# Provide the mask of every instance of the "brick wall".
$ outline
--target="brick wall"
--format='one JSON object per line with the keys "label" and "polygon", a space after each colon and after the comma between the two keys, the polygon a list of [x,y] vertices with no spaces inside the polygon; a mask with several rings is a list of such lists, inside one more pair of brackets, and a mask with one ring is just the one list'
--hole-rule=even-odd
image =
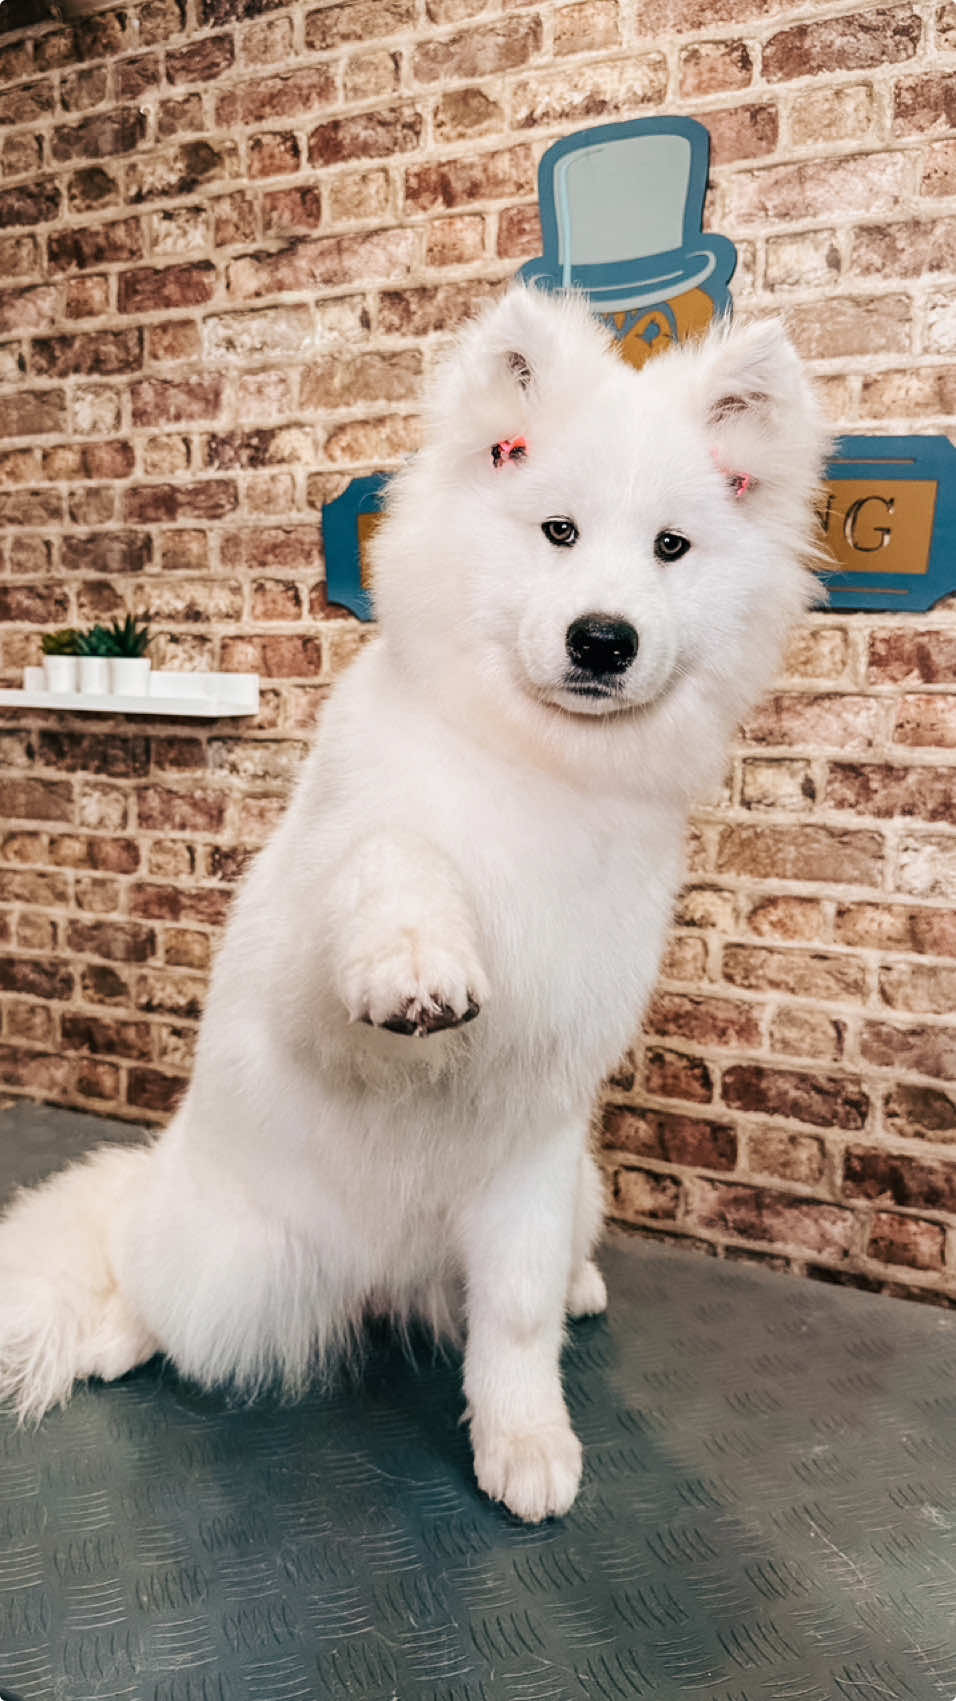
{"label": "brick wall", "polygon": [[[710,223],[739,244],[738,307],[786,311],[796,340],[819,372],[833,420],[857,428],[947,430],[956,410],[956,4],[790,5],[774,0],[583,0],[570,4],[467,0],[147,0],[0,41],[0,674],[10,684],[38,653],[37,628],[149,609],[162,634],[154,656],[164,666],[260,670],[265,687],[258,721],[201,725],[9,713],[0,720],[0,994],[3,1080],[10,1091],[147,1120],[167,1115],[190,1061],[210,957],[237,875],[277,819],[330,681],[362,640],[358,626],[326,607],[318,510],[354,473],[392,464],[416,443],[419,382],[448,333],[538,249],[534,169],[549,140],[598,119],[667,110],[701,116],[714,138]],[[956,1293],[956,813],[956,623],[952,604],[922,618],[815,616],[794,645],[776,692],[745,729],[722,798],[698,815],[690,874],[646,1032],[609,1087],[602,1125],[617,1217],[740,1255],[773,1256],[815,1274],[939,1298]]]}

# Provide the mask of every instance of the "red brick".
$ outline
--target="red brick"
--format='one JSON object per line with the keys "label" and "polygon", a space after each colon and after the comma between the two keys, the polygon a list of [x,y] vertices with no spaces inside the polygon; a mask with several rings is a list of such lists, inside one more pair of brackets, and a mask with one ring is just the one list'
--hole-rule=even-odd
{"label": "red brick", "polygon": [[735,173],[725,186],[726,215],[741,229],[765,227],[768,222],[861,216],[871,218],[893,213],[909,204],[909,159],[904,152],[800,161]]}
{"label": "red brick", "polygon": [[31,346],[32,365],[35,371],[45,376],[64,377],[79,375],[110,375],[135,371],[142,366],[142,332],[137,328],[115,331],[102,330],[34,340]]}
{"label": "red brick", "polygon": [[234,45],[231,35],[209,36],[182,48],[168,52],[166,56],[167,78],[172,84],[211,80],[218,77],[232,65],[234,60]]}
{"label": "red brick", "polygon": [[752,990],[773,990],[787,992],[795,996],[824,999],[861,999],[866,991],[864,965],[852,956],[795,949],[779,949],[729,943],[723,949],[723,977],[732,984]]}
{"label": "red brick", "polygon": [[204,971],[208,969],[211,961],[211,941],[209,935],[184,928],[167,927],[165,931],[165,960],[167,965],[183,967]]}
{"label": "red brick", "polygon": [[179,922],[190,922],[219,927],[223,925],[228,911],[230,895],[218,889],[189,888],[147,883],[136,883],[130,888],[129,905],[131,914],[153,920]]}
{"label": "red brick", "polygon": [[923,766],[903,767],[886,763],[850,764],[833,763],[829,767],[824,800],[832,807],[881,818],[915,816],[928,821],[953,821],[956,805],[956,769]]}
{"label": "red brick", "polygon": [[147,378],[131,386],[132,423],[136,426],[149,426],[215,418],[220,409],[223,391],[223,378],[219,375],[204,374],[173,381]]}
{"label": "red brick", "polygon": [[718,837],[717,870],[755,877],[877,886],[882,883],[883,839],[877,832],[840,830],[813,826],[728,826],[721,829]]}
{"label": "red brick", "polygon": [[603,1141],[607,1147],[668,1162],[724,1171],[734,1169],[737,1159],[737,1136],[731,1125],[639,1107],[612,1104],[605,1107],[603,1122]]}
{"label": "red brick", "polygon": [[908,683],[947,684],[956,680],[956,633],[946,630],[893,629],[873,631],[869,636],[867,677],[875,683]]}
{"label": "red brick", "polygon": [[776,896],[759,900],[751,905],[747,917],[747,927],[759,936],[793,940],[819,940],[824,930],[824,917],[822,905],[817,899],[783,896]]}
{"label": "red brick", "polygon": [[613,1175],[611,1215],[629,1221],[639,1217],[657,1221],[673,1221],[678,1217],[682,1198],[681,1183],[676,1178],[635,1167],[617,1169]]}
{"label": "red brick", "polygon": [[951,966],[922,963],[898,963],[884,966],[879,970],[879,990],[883,1002],[895,1009],[914,1013],[951,1014],[956,1010],[956,965]]}
{"label": "red brick", "polygon": [[235,142],[227,138],[216,138],[215,145],[204,137],[162,150],[151,151],[129,165],[126,174],[128,200],[135,204],[158,198],[194,194],[198,189],[238,173],[238,155]]}
{"label": "red brick", "polygon": [[899,703],[893,737],[896,743],[917,747],[956,748],[956,695],[905,695]]}
{"label": "red brick", "polygon": [[381,158],[414,151],[419,145],[423,127],[422,113],[417,109],[409,106],[397,106],[379,112],[375,111],[331,120],[311,132],[309,139],[309,161],[315,167],[361,158]]}
{"label": "red brick", "polygon": [[340,354],[329,356],[306,368],[301,379],[300,404],[309,411],[353,405],[369,401],[398,401],[412,398],[419,393],[422,377],[422,355],[417,349],[385,352],[372,351],[346,358]]}
{"label": "red brick", "polygon": [[356,53],[346,61],[343,71],[343,92],[347,103],[386,98],[398,90],[401,84],[402,66],[402,57],[400,53],[381,48],[365,53]]}
{"label": "red brick", "polygon": [[534,170],[532,152],[525,144],[497,152],[441,163],[429,163],[407,169],[405,184],[405,206],[408,211],[430,212],[442,207],[455,207],[478,201],[527,196],[534,188]]}
{"label": "red brick", "polygon": [[99,1004],[121,1002],[128,1006],[130,995],[130,989],[126,979],[111,966],[104,964],[91,963],[81,965],[80,983],[82,995],[85,1001]]}
{"label": "red brick", "polygon": [[579,3],[559,7],[554,16],[554,53],[562,56],[614,47],[620,43],[620,18],[617,0],[579,0]]}
{"label": "red brick", "polygon": [[752,1005],[724,998],[658,993],[652,1001],[645,1018],[645,1027],[650,1033],[687,1039],[704,1046],[754,1048],[761,1044],[761,1031],[757,1008]]}
{"label": "red brick", "polygon": [[250,125],[301,114],[312,114],[333,104],[336,96],[335,78],[330,66],[321,64],[279,73],[268,77],[260,76],[230,89],[219,96],[216,109],[217,122],[220,126],[233,127],[240,123]]}
{"label": "red brick", "polygon": [[327,285],[337,286],[350,283],[393,282],[408,272],[417,254],[418,236],[414,228],[391,230],[378,230],[297,242],[276,254],[259,254],[237,258],[228,267],[230,292],[240,300],[288,290],[305,290]]}
{"label": "red brick", "polygon": [[120,962],[144,962],[154,955],[156,950],[156,938],[154,930],[133,923],[106,921],[71,921],[68,926],[67,941],[69,951]]}
{"label": "red brick", "polygon": [[25,437],[62,431],[66,424],[66,400],[64,391],[57,389],[42,391],[23,390],[0,398],[0,437]]}
{"label": "red brick", "polygon": [[49,241],[50,268],[53,272],[95,268],[103,264],[140,259],[143,251],[141,227],[138,219],[122,219],[107,225],[59,231],[51,234]]}
{"label": "red brick", "polygon": [[850,1146],[844,1155],[843,1197],[891,1203],[904,1208],[923,1209],[956,1213],[956,1166],[946,1162],[934,1162],[902,1153],[896,1153],[860,1146]]}
{"label": "red brick", "polygon": [[127,1102],[133,1108],[166,1114],[174,1110],[187,1084],[182,1077],[167,1075],[156,1069],[142,1068],[133,1068],[129,1071],[127,1087]]}
{"label": "red brick", "polygon": [[70,998],[74,984],[74,977],[70,968],[60,962],[35,958],[9,956],[0,958],[0,990],[55,1000],[64,1000]]}
{"label": "red brick", "polygon": [[749,86],[753,76],[753,61],[745,40],[702,42],[682,49],[680,56],[680,94],[686,97],[712,95]]}
{"label": "red brick", "polygon": [[956,1080],[956,1035],[945,1027],[917,1026],[904,1027],[873,1021],[864,1024],[860,1042],[861,1057],[868,1063],[898,1071],[911,1071],[944,1080]]}
{"label": "red brick", "polygon": [[905,1217],[886,1212],[876,1212],[873,1216],[866,1249],[869,1256],[881,1262],[923,1270],[942,1269],[945,1255],[945,1230],[940,1226],[924,1219]]}
{"label": "red brick", "polygon": [[[51,180],[42,180],[36,184],[19,186],[0,191],[0,229],[21,225],[31,226],[51,221],[57,217],[60,210],[60,191]],[[50,241],[55,243],[57,239],[54,235]]]}
{"label": "red brick", "polygon": [[956,192],[956,140],[949,140],[936,143],[926,148],[924,156],[925,163],[921,184],[922,193],[931,196],[949,196]]}
{"label": "red brick", "polygon": [[51,142],[52,157],[59,162],[86,158],[99,159],[108,156],[127,154],[137,149],[144,140],[146,129],[146,113],[135,107],[127,107],[91,116],[76,124],[57,127],[53,132]]}
{"label": "red brick", "polygon": [[69,609],[69,600],[66,592],[55,588],[26,585],[0,586],[0,622],[18,622],[27,624],[58,625],[65,624]]}
{"label": "red brick", "polygon": [[763,49],[763,74],[768,81],[780,81],[831,72],[836,66],[842,71],[872,68],[913,58],[919,48],[922,21],[908,5],[866,10],[851,15],[799,24],[772,36]]}
{"label": "red brick", "polygon": [[72,787],[69,782],[30,778],[9,777],[4,780],[4,816],[9,819],[20,819],[30,821],[68,821],[72,819],[73,805]]}
{"label": "red brick", "polygon": [[216,281],[215,266],[208,260],[185,265],[178,265],[162,268],[140,268],[121,273],[119,277],[118,302],[119,311],[126,313],[152,312],[164,308],[179,308],[208,303],[215,293]]}
{"label": "red brick", "polygon": [[870,1100],[857,1078],[811,1074],[753,1064],[734,1066],[724,1071],[722,1092],[725,1103],[731,1108],[774,1116],[782,1116],[816,1126],[855,1130],[864,1128]]}
{"label": "red brick", "polygon": [[39,732],[37,744],[38,763],[60,770],[79,771],[126,778],[146,774],[149,766],[149,743],[145,734],[135,733],[130,735],[100,732],[51,731]]}
{"label": "red brick", "polygon": [[748,1167],[754,1175],[769,1175],[806,1185],[814,1185],[820,1181],[824,1173],[825,1159],[823,1141],[815,1136],[763,1129],[751,1132],[748,1142]]}
{"label": "red brick", "polygon": [[65,570],[110,575],[120,572],[138,572],[148,565],[152,556],[152,540],[148,533],[124,530],[64,535],[61,545],[61,564]]}
{"label": "red brick", "polygon": [[505,126],[505,116],[501,105],[485,91],[476,87],[465,87],[444,92],[435,107],[433,121],[436,137],[448,141],[499,130]]}
{"label": "red brick", "polygon": [[366,41],[377,36],[386,36],[406,30],[416,22],[417,14],[415,0],[340,0],[339,4],[333,4],[308,14],[305,27],[306,46],[311,51],[322,51],[350,41]]}
{"label": "red brick", "polygon": [[956,76],[952,73],[930,72],[916,77],[899,79],[893,87],[893,134],[906,135],[937,130],[950,130],[956,127]]}
{"label": "red brick", "polygon": [[657,1096],[685,1099],[700,1103],[709,1103],[713,1096],[713,1085],[710,1071],[704,1059],[666,1050],[647,1051],[645,1062],[645,1087],[648,1092]]}
{"label": "red brick", "polygon": [[[485,77],[524,66],[540,50],[542,35],[540,17],[522,17],[517,15],[500,21],[486,22],[483,27],[460,33],[449,38],[424,41],[415,48],[412,59],[413,76],[417,81],[427,84]],[[558,32],[560,36],[560,14],[558,14]],[[562,50],[556,39],[556,52]]]}
{"label": "red brick", "polygon": [[694,1218],[700,1226],[719,1230],[747,1239],[765,1243],[786,1245],[842,1259],[848,1256],[853,1244],[855,1225],[854,1214],[839,1207],[778,1192],[769,1188],[756,1188],[721,1182],[695,1180],[693,1186]]}
{"label": "red brick", "polygon": [[778,144],[779,121],[776,107],[768,104],[735,107],[725,111],[707,111],[706,124],[711,137],[712,157],[714,164],[721,165],[735,160],[758,157],[774,152]]}
{"label": "red brick", "polygon": [[775,1053],[807,1058],[820,1058],[830,1061],[838,1061],[844,1053],[846,1034],[846,1023],[814,1008],[782,1005],[772,1019],[770,1031],[770,1048]]}
{"label": "red brick", "polygon": [[5,89],[0,94],[0,125],[7,126],[36,123],[54,110],[55,94],[53,79],[45,78],[34,82],[24,83]]}
{"label": "red brick", "polygon": [[127,1021],[64,1011],[61,1021],[61,1034],[65,1049],[102,1055],[141,1059],[148,1059],[152,1056],[151,1029],[147,1022]]}
{"label": "red brick", "polygon": [[0,869],[0,901],[7,903],[21,903],[40,906],[67,906],[70,899],[70,886],[66,877],[58,873],[27,868],[23,869]]}
{"label": "red brick", "polygon": [[[292,132],[260,134],[250,139],[247,149],[249,176],[254,179],[285,175],[297,171],[301,162],[299,142]],[[300,211],[304,202],[312,211],[312,217],[305,221],[304,228],[313,228],[320,223],[320,198],[318,188],[278,192],[267,198],[273,209],[272,219],[264,226],[267,234],[282,227],[275,220],[275,204],[283,194],[290,198],[288,205],[293,205],[292,197],[297,197]],[[293,221],[292,229],[300,227]]]}
{"label": "red brick", "polygon": [[129,487],[124,493],[123,507],[124,519],[136,524],[146,524],[183,519],[213,519],[223,517],[237,507],[238,499],[235,483],[230,480],[208,480],[187,486],[160,484]]}
{"label": "red brick", "polygon": [[168,1014],[193,1020],[201,1015],[205,983],[195,975],[155,970],[138,976],[134,994],[136,1008],[145,1012]]}
{"label": "red brick", "polygon": [[136,101],[162,81],[162,65],[158,54],[147,53],[136,57],[123,60],[116,65],[114,71],[117,96],[124,101]]}
{"label": "red brick", "polygon": [[223,638],[222,643],[222,666],[227,671],[257,671],[269,678],[309,678],[321,673],[323,665],[321,639],[311,636],[275,635],[255,638]]}
{"label": "red brick", "polygon": [[956,1097],[937,1088],[912,1084],[900,1083],[889,1090],[884,1103],[884,1121],[895,1136],[911,1139],[928,1139],[935,1142],[956,1142]]}
{"label": "red brick", "polygon": [[382,332],[413,336],[456,330],[470,320],[479,309],[501,294],[503,285],[469,279],[467,283],[444,284],[428,288],[382,291],[379,298],[379,320]]}
{"label": "red brick", "polygon": [[228,798],[222,793],[195,789],[182,793],[157,785],[139,789],[137,800],[139,826],[146,831],[175,832],[220,832],[223,828]]}

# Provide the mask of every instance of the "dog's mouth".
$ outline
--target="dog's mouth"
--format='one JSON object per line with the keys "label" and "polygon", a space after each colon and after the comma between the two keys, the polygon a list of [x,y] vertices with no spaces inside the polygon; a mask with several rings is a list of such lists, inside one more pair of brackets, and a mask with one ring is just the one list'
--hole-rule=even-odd
{"label": "dog's mouth", "polygon": [[574,714],[584,718],[607,717],[644,706],[627,701],[620,687],[598,680],[581,680],[572,678],[561,682],[558,686],[536,693],[539,701],[566,714]]}

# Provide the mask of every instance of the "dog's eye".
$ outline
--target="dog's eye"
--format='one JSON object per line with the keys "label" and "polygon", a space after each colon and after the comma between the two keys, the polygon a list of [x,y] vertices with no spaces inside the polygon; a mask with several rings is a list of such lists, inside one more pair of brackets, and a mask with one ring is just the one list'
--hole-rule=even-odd
{"label": "dog's eye", "polygon": [[542,523],[541,529],[545,536],[551,544],[557,547],[570,547],[577,541],[579,534],[577,526],[569,517],[552,517]]}
{"label": "dog's eye", "polygon": [[670,563],[679,559],[688,552],[691,547],[690,540],[675,531],[664,530],[658,533],[654,541],[654,551],[658,560],[665,563]]}

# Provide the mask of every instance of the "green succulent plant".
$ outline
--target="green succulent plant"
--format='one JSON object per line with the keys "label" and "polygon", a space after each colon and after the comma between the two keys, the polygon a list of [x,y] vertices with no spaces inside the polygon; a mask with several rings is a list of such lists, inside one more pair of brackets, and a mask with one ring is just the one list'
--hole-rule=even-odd
{"label": "green succulent plant", "polygon": [[148,622],[138,623],[133,616],[128,614],[124,622],[114,621],[109,629],[109,637],[113,646],[109,653],[121,657],[143,657],[151,638]]}
{"label": "green succulent plant", "polygon": [[104,626],[97,624],[80,635],[78,642],[78,652],[81,656],[92,657],[107,657],[117,654],[116,643],[112,632]]}
{"label": "green succulent plant", "polygon": [[80,654],[80,635],[75,629],[65,628],[54,632],[44,634],[41,639],[41,643],[43,654],[52,656],[63,655],[69,656]]}

